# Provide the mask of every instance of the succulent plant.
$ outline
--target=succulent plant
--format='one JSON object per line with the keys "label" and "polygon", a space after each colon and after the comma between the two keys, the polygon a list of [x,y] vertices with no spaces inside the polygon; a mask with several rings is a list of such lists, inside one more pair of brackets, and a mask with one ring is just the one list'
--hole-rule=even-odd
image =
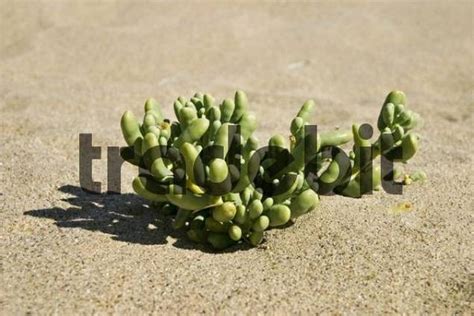
{"label": "succulent plant", "polygon": [[[248,101],[245,92],[237,91],[233,99],[225,99],[219,105],[210,94],[196,93],[190,100],[180,96],[173,105],[177,121],[172,122],[162,116],[159,103],[153,99],[147,100],[144,108],[145,114],[141,124],[129,110],[122,115],[121,126],[124,138],[128,145],[121,150],[122,158],[139,167],[141,172],[133,181],[133,188],[137,194],[150,201],[159,209],[176,215],[172,226],[177,229],[186,229],[188,238],[196,242],[209,244],[216,249],[224,249],[243,240],[254,246],[262,242],[265,230],[284,225],[317,207],[319,203],[319,194],[331,192],[357,197],[367,192],[360,189],[359,178],[366,166],[381,154],[393,160],[405,162],[413,156],[418,147],[418,138],[411,131],[419,121],[418,115],[405,109],[405,95],[400,92],[393,92],[388,95],[379,117],[378,126],[381,134],[373,144],[361,134],[361,129],[356,125],[349,131],[334,131],[318,134],[308,122],[316,105],[312,100],[306,101],[291,123],[289,139],[279,134],[270,138],[266,147],[258,149],[258,140],[253,134],[257,127],[257,119],[248,110]],[[381,182],[379,168],[373,168],[373,188]],[[341,146],[353,140],[353,149],[347,155]],[[369,155],[364,151],[370,147]]]}
{"label": "succulent plant", "polygon": [[[373,131],[369,125],[352,125],[353,143],[353,150],[349,152],[351,166],[350,171],[340,181],[335,187],[333,191],[347,196],[358,197],[373,190],[379,190],[381,185],[382,177],[393,177],[392,173],[384,174],[379,162],[375,161],[380,155],[392,162],[399,162],[406,163],[414,156],[418,149],[419,145],[419,136],[413,132],[414,128],[422,124],[420,116],[416,113],[406,109],[406,97],[404,93],[400,91],[392,91],[387,95],[378,118],[377,126],[380,134],[374,142],[370,141]],[[364,173],[368,176],[364,182]]]}

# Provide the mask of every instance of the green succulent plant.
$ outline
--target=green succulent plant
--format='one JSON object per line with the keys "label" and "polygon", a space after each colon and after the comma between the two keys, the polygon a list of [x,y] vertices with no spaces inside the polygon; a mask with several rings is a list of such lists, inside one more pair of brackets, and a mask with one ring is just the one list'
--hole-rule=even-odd
{"label": "green succulent plant", "polygon": [[[141,173],[132,181],[133,188],[137,194],[150,201],[159,209],[176,215],[172,227],[186,230],[188,238],[199,243],[209,244],[216,249],[223,249],[243,241],[255,246],[262,242],[265,230],[284,225],[319,206],[319,193],[331,192],[356,197],[366,193],[359,185],[360,175],[381,154],[393,160],[405,162],[415,154],[418,148],[418,137],[412,131],[420,121],[418,115],[406,109],[405,95],[401,92],[391,92],[385,101],[378,119],[378,128],[381,134],[374,143],[363,137],[359,126],[354,125],[352,130],[321,133],[313,133],[309,124],[315,104],[311,99],[305,102],[290,125],[290,136],[275,135],[269,139],[267,148],[258,148],[258,140],[253,134],[257,127],[256,117],[248,111],[248,100],[245,92],[237,91],[233,99],[226,99],[219,103],[209,94],[196,93],[190,100],[180,96],[173,105],[177,121],[172,122],[164,118],[158,102],[153,99],[147,100],[144,107],[145,114],[141,123],[129,110],[122,115],[121,126],[124,138],[128,145],[121,150],[122,159],[140,167]],[[380,185],[380,167],[373,167],[373,189]],[[341,147],[352,141],[353,149],[347,153]],[[328,155],[326,148],[337,148]],[[371,149],[369,157],[365,152],[366,147]]]}

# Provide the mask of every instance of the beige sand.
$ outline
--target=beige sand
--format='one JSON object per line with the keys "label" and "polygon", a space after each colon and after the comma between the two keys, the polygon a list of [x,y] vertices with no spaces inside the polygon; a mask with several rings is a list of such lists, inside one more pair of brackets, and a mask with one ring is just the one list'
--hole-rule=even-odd
{"label": "beige sand", "polygon": [[[158,4],[106,1],[101,4],[26,1],[0,2],[0,111],[1,121],[0,162],[1,314],[52,313],[210,312],[215,313],[357,312],[361,313],[472,312],[473,304],[473,113],[473,6],[467,2],[340,3],[258,5],[245,1],[236,6],[222,3]],[[102,160],[95,163],[94,178],[105,183],[106,145],[124,145],[118,125],[121,114],[127,108],[141,114],[144,99],[152,95],[167,105],[165,112],[171,116],[171,101],[179,95],[189,95],[198,90],[211,92],[220,99],[231,95],[238,87],[248,92],[253,110],[263,120],[257,133],[261,140],[276,132],[286,133],[291,117],[306,98],[315,98],[319,107],[313,121],[322,128],[349,127],[352,122],[374,122],[386,93],[392,89],[406,90],[411,108],[425,117],[422,148],[409,170],[424,169],[429,176],[429,183],[407,187],[402,196],[379,193],[358,200],[340,197],[323,197],[320,209],[308,215],[288,229],[268,232],[264,247],[215,254],[196,247],[169,228],[169,221],[144,207],[141,200],[130,193],[119,196],[91,196],[78,191],[78,134],[92,132],[94,145],[103,146]],[[123,192],[131,192],[130,181],[137,170],[126,166],[123,175]],[[411,212],[392,213],[391,206],[406,201],[413,203]]]}

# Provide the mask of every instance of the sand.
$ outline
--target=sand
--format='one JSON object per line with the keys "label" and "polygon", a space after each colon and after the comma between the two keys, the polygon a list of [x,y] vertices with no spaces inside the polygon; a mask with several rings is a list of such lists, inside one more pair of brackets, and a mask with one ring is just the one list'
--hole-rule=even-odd
{"label": "sand", "polygon": [[[122,2],[2,1],[0,5],[0,217],[0,314],[19,314],[198,313],[252,314],[321,313],[472,313],[474,284],[473,247],[473,73],[473,5],[466,2],[326,2],[307,4],[275,4],[207,2],[175,3]],[[172,101],[179,95],[189,96],[196,91],[208,91],[219,99],[231,96],[237,88],[247,91],[252,109],[262,120],[256,136],[263,140],[275,133],[287,133],[290,119],[305,100],[313,97],[318,105],[313,121],[322,129],[349,127],[354,122],[374,123],[383,99],[390,90],[399,89],[406,91],[411,109],[420,113],[425,121],[421,150],[406,169],[426,171],[430,181],[406,187],[402,196],[379,192],[358,200],[337,196],[323,197],[319,208],[285,230],[270,230],[262,247],[250,249],[239,247],[218,254],[192,244],[170,228],[170,219],[157,214],[132,192],[130,182],[138,170],[124,165],[122,195],[90,195],[80,191],[78,169],[78,133],[93,133],[93,144],[102,147],[102,159],[94,162],[94,177],[105,191],[107,147],[124,145],[119,127],[120,116],[128,108],[141,115],[144,99],[153,96],[165,106],[164,112],[172,118]],[[409,201],[413,206],[408,212],[392,212],[393,205]]]}

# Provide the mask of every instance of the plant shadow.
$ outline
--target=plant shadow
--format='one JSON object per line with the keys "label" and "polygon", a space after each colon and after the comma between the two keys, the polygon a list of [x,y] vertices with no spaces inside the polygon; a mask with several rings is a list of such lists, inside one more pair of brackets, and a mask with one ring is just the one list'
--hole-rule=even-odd
{"label": "plant shadow", "polygon": [[[162,214],[159,210],[149,206],[145,200],[134,194],[98,194],[85,191],[78,186],[64,185],[57,190],[71,196],[61,199],[72,206],[65,208],[56,207],[26,211],[23,215],[53,219],[58,227],[65,228],[79,228],[94,231],[99,231],[111,235],[114,240],[145,245],[163,245],[170,242],[168,236],[175,240],[172,245],[180,249],[198,250],[210,253],[217,253],[213,249],[205,245],[195,243],[189,240],[183,230],[176,230],[172,228],[173,217]],[[249,249],[246,245],[236,245],[218,253]]]}

